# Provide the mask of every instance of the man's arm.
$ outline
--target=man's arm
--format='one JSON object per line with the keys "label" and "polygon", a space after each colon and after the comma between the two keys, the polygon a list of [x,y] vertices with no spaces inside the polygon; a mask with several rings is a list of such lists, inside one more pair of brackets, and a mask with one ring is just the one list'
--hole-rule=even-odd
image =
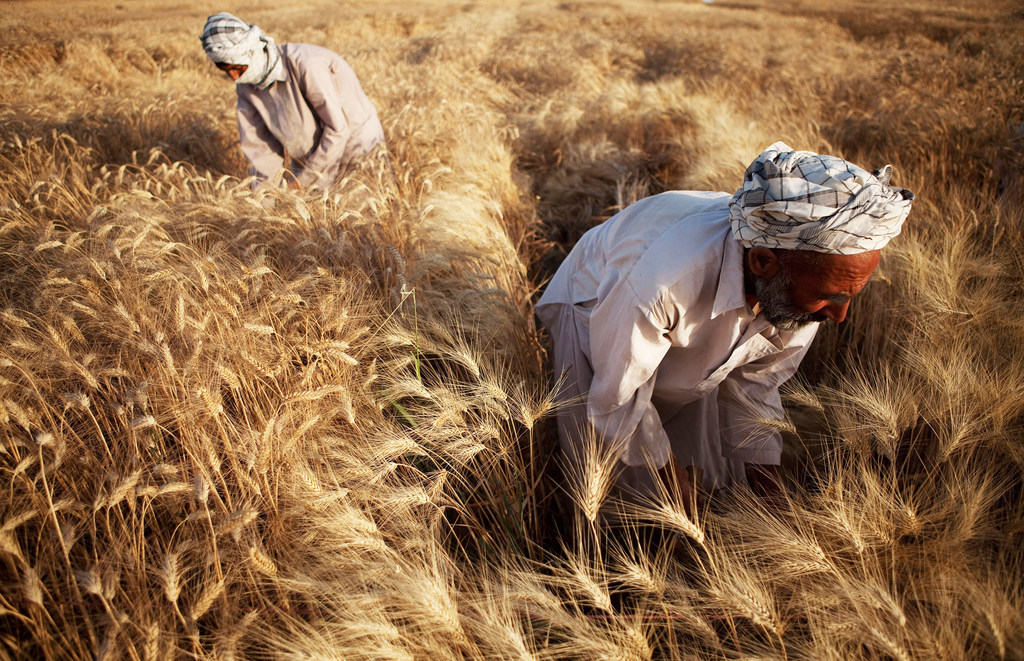
{"label": "man's arm", "polygon": [[316,149],[306,160],[297,176],[299,183],[305,186],[313,184],[330,185],[328,181],[343,163],[345,151],[352,134],[350,122],[344,111],[345,106],[340,82],[349,71],[339,70],[347,65],[341,60],[329,61],[316,59],[303,68],[299,84],[307,101],[319,120],[322,132]]}
{"label": "man's arm", "polygon": [[593,310],[590,322],[590,353],[594,375],[588,396],[587,407],[588,418],[605,441],[619,444],[623,451],[622,460],[630,466],[642,466],[650,462],[656,468],[664,466],[670,457],[671,447],[659,415],[651,399],[654,387],[657,369],[672,344],[666,335],[666,322],[656,310],[652,311],[635,294],[627,279],[623,278]]}
{"label": "man's arm", "polygon": [[252,173],[262,180],[267,180],[282,170],[284,162],[284,151],[282,146],[269,130],[262,118],[253,106],[240,96],[237,105],[237,114],[239,130],[241,151],[251,165]]}
{"label": "man's arm", "polygon": [[762,421],[784,419],[784,412],[778,387],[794,375],[809,348],[818,326],[814,324],[787,335],[786,345],[781,351],[739,367],[731,372],[719,387],[719,405],[723,452],[729,458],[743,460],[748,466],[753,486],[760,491],[768,492],[778,487],[778,465],[781,459],[782,441],[780,432]]}

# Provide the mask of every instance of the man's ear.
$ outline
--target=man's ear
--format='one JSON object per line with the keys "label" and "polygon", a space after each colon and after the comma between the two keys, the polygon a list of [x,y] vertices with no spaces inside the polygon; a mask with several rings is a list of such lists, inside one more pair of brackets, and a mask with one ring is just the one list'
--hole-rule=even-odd
{"label": "man's ear", "polygon": [[754,275],[762,278],[769,279],[773,277],[779,272],[780,264],[777,254],[771,249],[764,247],[753,247],[748,249],[746,257],[749,270]]}

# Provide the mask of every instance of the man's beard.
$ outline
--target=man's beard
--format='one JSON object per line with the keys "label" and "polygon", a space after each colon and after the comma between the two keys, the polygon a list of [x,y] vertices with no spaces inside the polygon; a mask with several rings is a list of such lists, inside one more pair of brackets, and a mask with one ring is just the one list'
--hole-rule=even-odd
{"label": "man's beard", "polygon": [[755,294],[761,305],[765,318],[780,331],[790,332],[795,331],[811,323],[821,322],[828,319],[825,315],[818,313],[797,312],[793,310],[792,289],[793,283],[787,271],[781,270],[773,277],[768,280],[755,275],[754,280]]}

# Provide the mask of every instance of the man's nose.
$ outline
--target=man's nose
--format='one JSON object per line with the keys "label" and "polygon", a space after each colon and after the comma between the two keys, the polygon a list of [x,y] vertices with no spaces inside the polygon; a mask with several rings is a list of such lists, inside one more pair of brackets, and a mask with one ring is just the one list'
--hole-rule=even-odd
{"label": "man's nose", "polygon": [[836,323],[840,323],[844,321],[848,311],[849,305],[849,301],[842,303],[834,303],[826,307],[821,311],[824,315]]}

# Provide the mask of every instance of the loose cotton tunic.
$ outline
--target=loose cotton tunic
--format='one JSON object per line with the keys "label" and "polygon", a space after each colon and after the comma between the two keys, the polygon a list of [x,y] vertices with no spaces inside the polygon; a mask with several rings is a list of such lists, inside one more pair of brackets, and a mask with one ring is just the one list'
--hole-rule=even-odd
{"label": "loose cotton tunic", "polygon": [[302,186],[329,187],[341,170],[357,157],[384,143],[383,131],[375,108],[364,92],[352,68],[336,53],[318,46],[306,44],[284,44],[279,47],[283,66],[277,80],[265,89],[246,84],[237,85],[237,111],[242,152],[251,163],[254,174],[262,179],[269,179],[283,169],[285,153],[292,159],[291,169]]}
{"label": "loose cotton tunic", "polygon": [[[779,464],[782,439],[777,431],[757,421],[783,416],[778,387],[795,373],[817,330],[816,322],[792,332],[781,332],[748,306],[744,292],[743,247],[732,235],[729,218],[729,194],[676,191],[641,200],[585,234],[555,274],[537,306],[537,315],[552,331],[556,355],[576,382],[567,384],[569,392],[578,392],[587,403],[576,408],[604,441],[616,444],[627,467],[664,466],[672,450],[684,464],[703,467],[705,488],[720,487],[742,480],[742,463]],[[563,446],[573,454],[579,441],[565,438],[566,425],[560,424]]]}

